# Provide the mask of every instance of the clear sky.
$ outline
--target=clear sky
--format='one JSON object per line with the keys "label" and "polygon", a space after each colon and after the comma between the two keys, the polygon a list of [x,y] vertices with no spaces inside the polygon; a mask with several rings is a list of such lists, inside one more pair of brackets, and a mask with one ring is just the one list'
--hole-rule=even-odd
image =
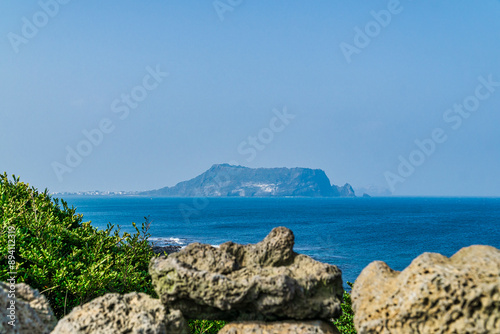
{"label": "clear sky", "polygon": [[232,162],[251,167],[321,167],[335,184],[351,183],[355,187],[373,185],[393,189],[394,195],[471,196],[500,196],[500,1],[428,0],[375,1],[303,0],[250,1],[244,0],[198,1],[129,1],[26,0],[0,2],[0,168],[39,188],[54,191],[105,190],[146,190],[169,186],[198,175],[215,163]]}

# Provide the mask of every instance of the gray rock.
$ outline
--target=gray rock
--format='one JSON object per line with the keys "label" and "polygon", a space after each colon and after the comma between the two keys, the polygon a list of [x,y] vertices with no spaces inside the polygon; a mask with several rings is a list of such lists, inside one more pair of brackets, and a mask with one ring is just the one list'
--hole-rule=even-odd
{"label": "gray rock", "polygon": [[270,322],[236,322],[228,324],[221,330],[217,333],[222,334],[340,334],[340,333],[331,322],[327,322],[319,320],[313,321],[292,321]]}
{"label": "gray rock", "polygon": [[165,246],[153,246],[151,247],[154,253],[159,255],[170,254],[177,252],[181,249],[181,246],[175,245],[169,245]]}
{"label": "gray rock", "polygon": [[[2,317],[0,321],[0,333],[11,333],[16,334],[20,333],[41,334],[49,334],[56,325],[57,320],[45,296],[41,295],[38,290],[34,290],[26,284],[22,283],[12,285],[9,283],[0,282],[0,306]],[[15,302],[14,306],[15,310],[7,309],[12,306],[11,301]],[[10,321],[14,321],[15,326],[11,326]],[[15,298],[9,298],[15,296]]]}
{"label": "gray rock", "polygon": [[163,303],[170,308],[181,310],[184,315],[190,318],[206,319],[237,320],[325,319],[337,317],[341,314],[340,306],[343,292],[341,276],[341,271],[335,266],[318,262],[309,257],[293,252],[294,238],[292,231],[283,227],[276,228],[259,244],[241,245],[230,242],[224,243],[218,249],[211,246],[197,243],[190,245],[178,252],[165,257],[153,258],[150,264],[150,272],[155,288]]}
{"label": "gray rock", "polygon": [[180,311],[170,311],[169,313],[159,300],[153,298],[143,293],[137,293],[135,292],[124,295],[116,294],[108,294],[97,298],[88,303],[73,309],[71,313],[61,319],[52,334],[91,334],[106,334],[119,333],[142,334],[189,334],[189,329],[187,323]]}
{"label": "gray rock", "polygon": [[345,197],[356,197],[355,192],[350,184],[346,183],[344,186],[340,187],[341,186],[332,185],[332,188],[336,196]]}
{"label": "gray rock", "polygon": [[393,271],[383,262],[374,262],[365,268],[355,282],[352,294],[355,326],[359,334],[370,333],[472,333],[477,334],[500,333],[500,250],[489,246],[473,246],[462,249],[450,258],[434,253],[424,253],[418,257],[402,272]]}

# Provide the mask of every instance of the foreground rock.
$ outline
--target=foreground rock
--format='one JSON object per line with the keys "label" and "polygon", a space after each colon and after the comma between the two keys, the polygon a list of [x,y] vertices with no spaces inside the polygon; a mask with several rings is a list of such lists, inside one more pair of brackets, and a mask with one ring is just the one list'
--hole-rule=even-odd
{"label": "foreground rock", "polygon": [[340,333],[331,322],[317,320],[315,321],[303,321],[305,322],[295,321],[269,322],[238,322],[227,324],[224,328],[217,333],[222,334],[300,334],[340,334]]}
{"label": "foreground rock", "polygon": [[81,334],[87,333],[100,334],[124,333],[151,334],[188,334],[189,330],[186,322],[179,311],[174,311],[168,312],[159,300],[154,299],[145,294],[133,292],[125,295],[115,294],[107,294],[79,307],[74,308],[72,312],[59,321],[56,327],[52,334],[68,334],[72,333]]}
{"label": "foreground rock", "polygon": [[[33,289],[26,284],[22,283],[11,286],[11,284],[0,282],[0,308],[2,317],[0,321],[0,333],[13,333],[47,334],[51,332],[57,324],[57,320],[45,296],[41,295],[38,290]],[[14,306],[16,310],[8,310],[11,305],[11,301],[15,302]],[[9,298],[9,294],[11,297],[15,294],[15,298]]]}
{"label": "foreground rock", "polygon": [[318,262],[306,256],[293,253],[294,237],[292,231],[283,227],[274,229],[262,242],[250,245],[241,245],[230,242],[224,243],[218,249],[209,245],[191,244],[177,253],[165,257],[153,258],[149,269],[155,288],[163,303],[174,309],[179,309],[187,318],[235,320],[324,319],[338,317],[341,312],[340,306],[343,290],[340,270],[335,266]]}
{"label": "foreground rock", "polygon": [[152,246],[152,249],[155,254],[163,255],[166,254],[171,254],[177,252],[181,249],[181,246],[173,245],[168,245],[166,246]]}
{"label": "foreground rock", "polygon": [[356,281],[352,293],[355,325],[359,334],[372,333],[500,333],[500,250],[487,246],[473,246],[462,249],[450,258],[434,253],[425,253],[417,258],[402,272],[393,271],[383,262],[374,262],[364,269]]}

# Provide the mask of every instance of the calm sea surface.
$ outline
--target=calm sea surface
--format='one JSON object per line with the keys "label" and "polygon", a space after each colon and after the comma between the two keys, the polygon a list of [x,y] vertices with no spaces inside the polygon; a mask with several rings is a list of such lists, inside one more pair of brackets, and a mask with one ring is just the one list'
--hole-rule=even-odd
{"label": "calm sea surface", "polygon": [[477,244],[484,244],[500,248],[500,198],[216,198],[204,199],[170,198],[106,197],[80,197],[68,196],[65,200],[96,227],[105,228],[108,223],[121,225],[122,231],[133,232],[132,221],[141,224],[147,215],[152,222],[150,232],[154,241],[160,244],[176,244],[185,245],[192,242],[199,242],[217,245],[227,241],[242,243],[255,243],[263,239],[275,226],[286,226],[295,233],[295,252],[309,255],[320,261],[336,265],[343,271],[343,281],[354,281],[364,267],[374,260],[384,261],[394,270],[403,270],[415,257],[424,252],[436,252],[450,257],[462,247]]}

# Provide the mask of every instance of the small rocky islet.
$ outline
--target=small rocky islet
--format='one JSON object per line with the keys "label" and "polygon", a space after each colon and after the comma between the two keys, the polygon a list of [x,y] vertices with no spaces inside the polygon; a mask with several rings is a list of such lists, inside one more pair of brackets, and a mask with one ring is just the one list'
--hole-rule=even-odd
{"label": "small rocky islet", "polygon": [[[192,244],[173,254],[152,258],[149,269],[159,300],[142,293],[107,294],[75,308],[58,323],[44,295],[22,283],[16,285],[19,322],[12,333],[81,333],[151,333],[188,334],[189,330],[186,319],[223,319],[229,322],[219,333],[225,334],[268,333],[326,334],[339,333],[330,320],[340,316],[343,290],[341,272],[336,266],[319,262],[293,251],[294,239],[292,231],[283,227],[274,228],[264,240],[256,244],[244,245],[228,242],[218,248],[198,243]],[[383,262],[375,261],[366,267],[355,282],[352,293],[353,308],[355,312],[355,327],[359,333],[500,333],[500,250],[489,246],[471,246],[462,249],[450,258],[435,253],[425,253],[418,257],[402,272],[393,271]],[[0,283],[0,305],[7,308],[9,284]],[[7,328],[6,318],[1,320],[0,332]]]}

